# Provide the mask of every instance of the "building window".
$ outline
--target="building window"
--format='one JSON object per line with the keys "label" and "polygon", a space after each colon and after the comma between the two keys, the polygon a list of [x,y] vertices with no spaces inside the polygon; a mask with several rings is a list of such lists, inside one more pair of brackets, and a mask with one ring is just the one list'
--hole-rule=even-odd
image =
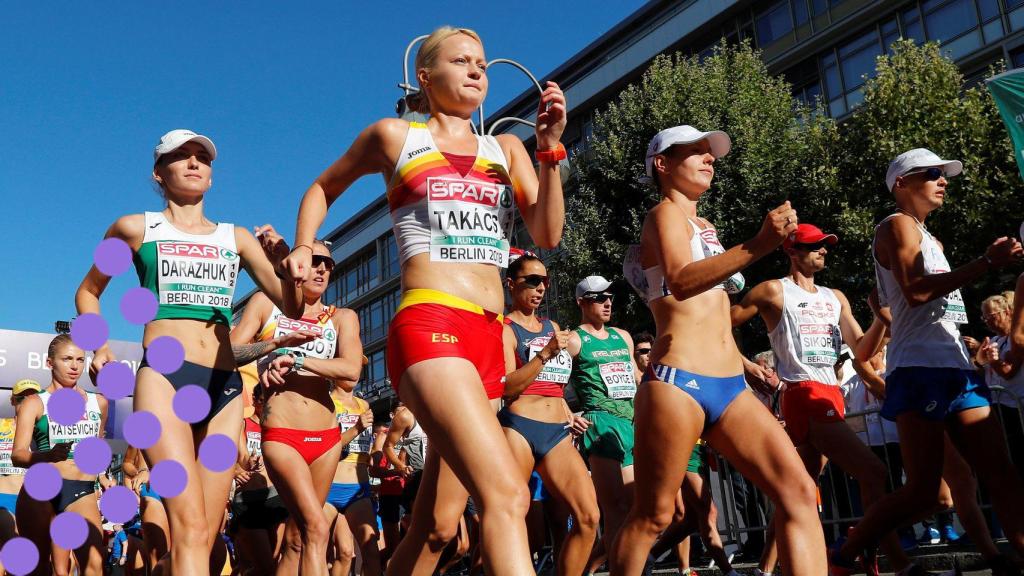
{"label": "building window", "polygon": [[942,4],[936,0],[930,0],[923,3],[922,7],[925,13],[925,29],[929,40],[938,40],[944,43],[957,37],[978,26],[978,16],[973,0],[955,0]]}
{"label": "building window", "polygon": [[758,46],[766,46],[781,38],[792,31],[793,25],[789,2],[788,0],[784,1],[774,5],[767,10],[757,15],[756,20],[756,29]]}
{"label": "building window", "polygon": [[383,241],[384,245],[382,255],[384,259],[383,274],[383,279],[386,280],[394,277],[400,275],[400,268],[398,250],[396,240],[393,233],[388,233]]}
{"label": "building window", "polygon": [[400,299],[400,288],[397,288],[372,300],[361,306],[356,310],[360,324],[360,337],[364,345],[370,345],[386,337],[388,325],[396,310]]}
{"label": "building window", "polygon": [[379,260],[376,249],[376,244],[371,250],[364,252],[360,255],[345,262],[342,269],[344,281],[342,285],[344,292],[340,295],[342,302],[346,304],[364,294],[380,283],[380,269]]}

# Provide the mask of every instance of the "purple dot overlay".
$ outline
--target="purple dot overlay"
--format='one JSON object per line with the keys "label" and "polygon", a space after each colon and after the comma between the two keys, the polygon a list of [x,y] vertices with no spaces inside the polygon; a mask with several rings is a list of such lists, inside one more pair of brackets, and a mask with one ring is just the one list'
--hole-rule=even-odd
{"label": "purple dot overlay", "polygon": [[83,419],[85,415],[85,400],[79,392],[72,388],[62,388],[53,393],[49,398],[47,402],[47,411],[50,419],[59,424],[67,426],[73,425]]}
{"label": "purple dot overlay", "polygon": [[62,483],[61,477],[58,470],[53,464],[47,463],[36,463],[27,469],[24,481],[24,487],[29,496],[38,501],[47,501],[55,497],[60,491]]}
{"label": "purple dot overlay", "polygon": [[139,411],[131,414],[124,420],[123,431],[124,437],[129,444],[140,449],[146,449],[154,445],[159,438],[161,433],[161,426],[157,417],[150,412],[146,411]]}
{"label": "purple dot overlay", "polygon": [[108,339],[109,331],[107,323],[99,314],[87,313],[79,316],[72,321],[71,326],[70,334],[73,341],[76,345],[84,350],[95,350],[103,346]]}
{"label": "purple dot overlay", "polygon": [[50,526],[50,534],[52,539],[57,545],[66,550],[73,550],[79,548],[85,543],[88,533],[88,525],[84,518],[79,514],[72,512],[64,512],[55,517]]}
{"label": "purple dot overlay", "polygon": [[21,576],[28,574],[34,570],[38,564],[39,560],[39,553],[35,545],[29,539],[22,537],[15,537],[6,542],[0,551],[0,562],[10,575]]}
{"label": "purple dot overlay", "polygon": [[175,338],[171,336],[162,336],[154,339],[150,344],[146,351],[146,360],[150,367],[162,374],[169,374],[178,370],[181,366],[184,360],[184,349],[179,341]]}
{"label": "purple dot overlay", "polygon": [[96,267],[103,273],[108,276],[116,276],[126,271],[131,264],[132,260],[132,251],[128,244],[123,240],[116,238],[107,238],[99,243],[94,252],[93,256]]}
{"label": "purple dot overlay", "polygon": [[237,447],[234,441],[226,435],[220,434],[213,434],[206,437],[202,442],[199,449],[199,460],[206,468],[214,472],[222,472],[227,470],[234,465],[237,455]]}
{"label": "purple dot overlay", "polygon": [[187,473],[184,467],[178,462],[174,460],[165,460],[156,464],[152,469],[150,475],[150,483],[153,490],[163,498],[171,498],[177,496],[185,489],[187,482]]}
{"label": "purple dot overlay", "polygon": [[131,367],[127,364],[120,362],[107,362],[100,370],[97,376],[97,385],[100,392],[109,400],[118,400],[127,397],[133,392],[135,376],[132,371]]}
{"label": "purple dot overlay", "polygon": [[141,325],[150,321],[155,317],[158,310],[158,302],[155,295],[148,288],[136,287],[127,291],[122,298],[120,304],[121,312],[124,318],[132,324]]}
{"label": "purple dot overlay", "polygon": [[196,385],[186,385],[178,390],[174,396],[173,401],[173,409],[178,418],[190,424],[193,424],[201,421],[209,414],[211,407],[211,402],[210,397],[207,391],[201,387]]}
{"label": "purple dot overlay", "polygon": [[115,486],[106,490],[100,499],[100,509],[104,517],[113,522],[118,523],[124,523],[132,519],[138,510],[138,501],[134,492],[128,488],[123,486]]}
{"label": "purple dot overlay", "polygon": [[112,454],[111,448],[105,440],[97,437],[84,438],[75,448],[74,460],[79,470],[87,474],[97,475],[105,471],[111,462]]}

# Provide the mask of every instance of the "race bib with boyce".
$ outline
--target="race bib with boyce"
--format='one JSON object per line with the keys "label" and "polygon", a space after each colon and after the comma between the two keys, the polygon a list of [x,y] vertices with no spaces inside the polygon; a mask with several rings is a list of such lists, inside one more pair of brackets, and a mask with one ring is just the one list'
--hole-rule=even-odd
{"label": "race bib with boyce", "polygon": [[600,377],[604,384],[609,398],[616,399],[629,399],[635,396],[637,387],[632,368],[631,362],[609,362],[599,365]]}

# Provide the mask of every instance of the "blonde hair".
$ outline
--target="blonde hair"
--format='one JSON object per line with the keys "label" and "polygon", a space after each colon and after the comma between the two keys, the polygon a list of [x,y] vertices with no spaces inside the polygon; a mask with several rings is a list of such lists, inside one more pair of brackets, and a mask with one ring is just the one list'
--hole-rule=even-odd
{"label": "blonde hair", "polygon": [[982,309],[988,307],[996,311],[1012,310],[1014,307],[1014,291],[1006,291],[986,298],[982,303]]}
{"label": "blonde hair", "polygon": [[[421,44],[417,52],[414,63],[416,73],[422,69],[431,69],[435,65],[442,42],[450,37],[462,34],[468,36],[483,45],[481,38],[474,30],[466,28],[458,28],[450,26],[442,26],[433,31]],[[411,111],[426,114],[430,111],[429,100],[421,87],[420,92],[412,93],[405,98]]]}

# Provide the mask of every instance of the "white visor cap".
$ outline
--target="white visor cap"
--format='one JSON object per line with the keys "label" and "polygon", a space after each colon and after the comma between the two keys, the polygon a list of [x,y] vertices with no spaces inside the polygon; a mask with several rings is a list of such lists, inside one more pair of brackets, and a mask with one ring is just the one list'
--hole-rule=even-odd
{"label": "white visor cap", "polygon": [[650,142],[645,159],[646,173],[649,178],[653,177],[653,160],[656,155],[661,154],[673,145],[680,144],[689,144],[708,139],[712,154],[716,159],[727,155],[731,149],[731,139],[725,132],[717,131],[702,132],[689,125],[682,125],[665,129],[657,133]]}
{"label": "white visor cap", "polygon": [[213,161],[216,158],[217,152],[214,144],[211,139],[203,135],[198,134],[186,129],[177,129],[168,132],[161,137],[160,141],[154,150],[154,162],[158,161],[161,156],[177,149],[186,143],[192,141],[199,142],[207,151]]}
{"label": "white visor cap", "polygon": [[916,148],[903,153],[894,158],[888,168],[886,175],[886,184],[888,189],[892,191],[897,178],[918,169],[934,167],[942,168],[945,177],[957,176],[962,172],[963,166],[962,162],[958,160],[946,160],[941,158],[933,152],[924,148]]}

